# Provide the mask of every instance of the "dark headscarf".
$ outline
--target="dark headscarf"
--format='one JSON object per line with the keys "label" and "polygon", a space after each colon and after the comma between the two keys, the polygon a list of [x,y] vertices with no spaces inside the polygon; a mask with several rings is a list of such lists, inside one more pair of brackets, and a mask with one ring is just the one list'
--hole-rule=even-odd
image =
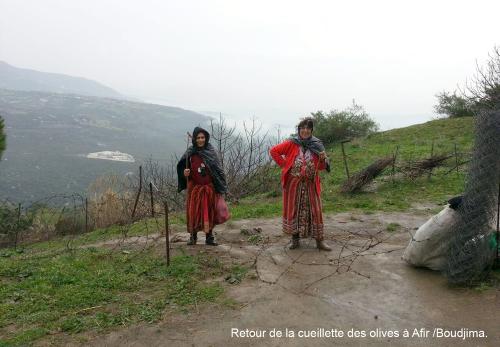
{"label": "dark headscarf", "polygon": [[[325,148],[321,140],[312,135],[308,138],[304,139],[301,138],[299,134],[300,129],[297,129],[297,134],[292,135],[290,138],[291,141],[295,143],[304,148],[304,151],[309,150],[319,156],[320,153],[325,151]],[[330,171],[330,165],[328,160],[326,160],[326,169],[329,173]]]}
{"label": "dark headscarf", "polygon": [[448,201],[449,207],[455,210],[457,210],[462,204],[463,199],[463,195],[458,196],[454,197],[449,200]]}
{"label": "dark headscarf", "polygon": [[[203,161],[210,171],[213,181],[214,187],[216,192],[222,194],[227,192],[227,187],[225,175],[222,167],[220,163],[218,155],[214,147],[209,143],[210,135],[206,130],[200,127],[195,127],[193,131],[192,144],[183,155],[177,164],[178,184],[178,190],[179,192],[187,188],[187,180],[184,174],[184,170],[186,167],[186,161],[192,154],[198,154],[203,160]],[[196,141],[196,137],[201,131],[205,136],[205,144],[203,148],[198,148]]]}

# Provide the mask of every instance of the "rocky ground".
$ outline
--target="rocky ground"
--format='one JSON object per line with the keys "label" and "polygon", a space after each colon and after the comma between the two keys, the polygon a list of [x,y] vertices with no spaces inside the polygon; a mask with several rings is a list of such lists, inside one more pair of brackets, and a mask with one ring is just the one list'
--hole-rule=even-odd
{"label": "rocky ground", "polygon": [[[500,345],[500,334],[498,314],[500,307],[500,292],[498,288],[469,289],[451,288],[440,274],[429,270],[410,267],[401,260],[402,253],[415,229],[430,217],[430,212],[424,209],[403,213],[376,213],[372,214],[340,213],[325,216],[326,240],[334,248],[332,252],[317,251],[314,240],[302,240],[300,249],[288,250],[289,238],[281,233],[280,218],[243,220],[229,223],[217,229],[218,247],[207,247],[203,243],[190,247],[184,245],[188,235],[180,232],[173,236],[173,253],[179,252],[181,248],[190,253],[205,252],[218,257],[226,264],[240,265],[249,269],[242,281],[230,278],[219,279],[225,287],[225,295],[235,303],[231,307],[212,304],[197,307],[186,313],[166,312],[163,321],[154,325],[143,324],[116,330],[103,335],[88,333],[75,340],[58,342],[69,345],[118,346],[314,346],[360,346],[369,345],[424,346],[431,345],[450,346],[463,345],[486,346]],[[162,246],[162,239],[158,238],[158,251]],[[108,241],[100,246],[112,245],[113,241]],[[476,333],[487,337],[471,337]],[[446,334],[458,337],[437,337]]]}

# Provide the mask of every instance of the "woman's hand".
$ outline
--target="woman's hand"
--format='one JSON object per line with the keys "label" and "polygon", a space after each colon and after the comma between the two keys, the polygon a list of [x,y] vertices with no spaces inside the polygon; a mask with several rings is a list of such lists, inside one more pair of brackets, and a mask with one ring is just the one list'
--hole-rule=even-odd
{"label": "woman's hand", "polygon": [[326,153],[325,151],[321,152],[319,154],[319,159],[321,160],[325,160],[327,158]]}
{"label": "woman's hand", "polygon": [[185,169],[184,171],[184,175],[185,177],[189,177],[190,173],[190,169]]}

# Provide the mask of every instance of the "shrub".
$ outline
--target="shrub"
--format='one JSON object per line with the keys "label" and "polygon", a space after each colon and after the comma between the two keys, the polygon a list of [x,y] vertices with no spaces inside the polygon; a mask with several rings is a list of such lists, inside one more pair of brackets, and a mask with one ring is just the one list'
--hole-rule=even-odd
{"label": "shrub", "polygon": [[[115,175],[105,175],[97,178],[88,188],[89,202],[88,200],[89,224],[95,228],[102,228],[117,224],[122,225],[128,224],[132,221],[131,216],[135,199],[135,195],[128,185],[130,183],[123,177]],[[137,207],[135,217],[140,218],[149,214],[148,204],[140,203]],[[147,189],[143,187],[143,192]]]}
{"label": "shrub", "polygon": [[353,101],[352,105],[344,110],[340,111],[336,110],[331,110],[328,114],[322,111],[318,111],[311,114],[315,121],[314,130],[314,135],[321,139],[326,144],[330,144],[344,139],[358,137],[363,137],[375,132],[379,129],[378,125],[369,115],[362,106],[358,105]]}
{"label": "shrub", "polygon": [[453,94],[443,91],[443,92],[437,95],[436,96],[438,100],[438,104],[434,106],[435,111],[436,113],[448,116],[449,118],[464,117],[474,116],[473,107],[470,100],[464,97],[458,95],[454,92]]}
{"label": "shrub", "polygon": [[85,218],[84,214],[80,211],[73,213],[63,213],[58,220],[55,225],[55,230],[57,234],[63,236],[68,235],[72,235],[81,233],[85,232]]}
{"label": "shrub", "polygon": [[30,227],[33,223],[33,219],[31,215],[22,214],[19,208],[9,203],[0,203],[0,235],[4,235],[3,240],[4,241],[0,240],[0,246],[6,243],[6,245],[15,244],[18,240],[19,233],[24,230]]}

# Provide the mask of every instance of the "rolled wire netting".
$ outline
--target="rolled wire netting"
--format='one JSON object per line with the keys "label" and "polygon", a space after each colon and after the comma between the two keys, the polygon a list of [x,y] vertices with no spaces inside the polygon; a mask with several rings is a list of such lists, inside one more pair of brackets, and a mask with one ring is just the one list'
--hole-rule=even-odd
{"label": "rolled wire netting", "polygon": [[495,232],[494,225],[496,224],[499,189],[500,165],[500,110],[484,111],[476,116],[475,125],[475,140],[472,158],[468,170],[463,200],[457,211],[459,216],[453,228],[454,230],[448,244],[447,265],[445,273],[450,283],[462,285],[473,285],[485,279],[489,273],[494,262],[497,253],[495,241]]}

